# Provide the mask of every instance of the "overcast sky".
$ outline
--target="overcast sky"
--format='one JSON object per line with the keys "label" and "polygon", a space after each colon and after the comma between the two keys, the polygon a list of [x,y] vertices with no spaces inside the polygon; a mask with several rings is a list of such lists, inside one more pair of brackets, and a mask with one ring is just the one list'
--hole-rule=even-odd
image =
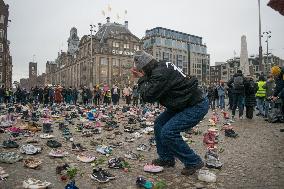
{"label": "overcast sky", "polygon": [[[13,80],[18,80],[23,77],[28,77],[28,63],[34,59],[38,62],[38,67],[39,73],[45,72],[45,64],[47,60],[55,60],[57,53],[61,50],[66,51],[67,47],[67,41],[71,27],[76,27],[78,30],[79,37],[89,33],[89,24],[105,23],[105,17],[102,13],[102,9],[111,17],[111,21],[123,23],[127,19],[129,22],[129,27],[133,34],[140,38],[145,35],[145,30],[159,26],[203,37],[203,42],[207,45],[209,53],[211,57],[211,66],[216,62],[225,61],[234,56],[234,50],[239,56],[240,50],[240,41],[242,34],[247,36],[248,54],[258,54],[258,15],[257,0],[144,0],[3,0],[10,5],[10,21],[8,31],[8,38],[11,42],[11,52],[13,59]],[[272,37],[270,41],[269,49],[276,55],[284,59],[284,17],[266,5],[269,0],[261,0],[262,26],[263,31],[272,30]],[[266,53],[266,47],[263,39],[263,45]],[[111,12],[108,11],[108,4],[111,8]],[[127,15],[123,14],[127,9]],[[117,13],[121,18],[117,19]]]}

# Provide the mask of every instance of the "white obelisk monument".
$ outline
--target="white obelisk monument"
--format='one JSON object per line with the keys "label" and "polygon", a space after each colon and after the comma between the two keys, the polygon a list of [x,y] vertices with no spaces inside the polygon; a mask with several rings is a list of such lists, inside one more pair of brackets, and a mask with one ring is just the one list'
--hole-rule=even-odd
{"label": "white obelisk monument", "polygon": [[249,65],[248,58],[247,44],[246,40],[246,36],[244,34],[241,38],[241,44],[240,61],[240,70],[242,70],[244,76],[250,75]]}

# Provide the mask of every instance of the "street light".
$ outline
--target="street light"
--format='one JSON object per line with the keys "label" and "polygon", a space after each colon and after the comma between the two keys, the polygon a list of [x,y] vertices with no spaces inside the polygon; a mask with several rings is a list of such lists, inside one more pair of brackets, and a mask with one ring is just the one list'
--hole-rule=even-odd
{"label": "street light", "polygon": [[271,38],[271,31],[265,31],[267,32],[263,32],[262,38],[264,34],[266,38],[266,42],[265,40],[267,47],[266,64],[265,65],[266,73],[268,76],[268,71],[267,67],[268,63],[268,58],[269,52],[268,54],[269,47],[268,49],[269,43],[269,38]]}
{"label": "street light", "polygon": [[262,61],[262,51],[261,38],[262,34],[261,36],[261,20],[260,5],[260,0],[258,0],[258,5],[259,19],[259,63],[261,70],[262,71],[263,71],[262,68],[263,68]]}
{"label": "street light", "polygon": [[90,81],[91,86],[90,87],[94,86],[93,85],[93,73],[94,75],[93,70],[93,32],[96,32],[94,28],[97,26],[90,24],[90,32],[91,36],[90,34],[91,40],[91,62],[90,60],[91,64],[90,76],[91,82]]}

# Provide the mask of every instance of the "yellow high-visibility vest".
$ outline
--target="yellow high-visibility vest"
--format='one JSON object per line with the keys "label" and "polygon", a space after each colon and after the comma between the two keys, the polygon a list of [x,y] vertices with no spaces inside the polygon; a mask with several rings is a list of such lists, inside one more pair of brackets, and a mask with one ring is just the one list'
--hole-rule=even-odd
{"label": "yellow high-visibility vest", "polygon": [[266,95],[266,89],[263,88],[263,87],[266,82],[264,81],[260,81],[256,83],[258,84],[258,90],[256,94],[256,97],[265,97]]}

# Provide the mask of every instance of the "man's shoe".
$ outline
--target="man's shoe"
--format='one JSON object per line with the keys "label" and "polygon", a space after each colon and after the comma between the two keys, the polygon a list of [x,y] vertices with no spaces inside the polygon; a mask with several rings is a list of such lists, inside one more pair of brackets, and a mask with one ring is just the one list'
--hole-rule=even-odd
{"label": "man's shoe", "polygon": [[175,161],[173,160],[168,160],[156,159],[152,161],[152,164],[163,167],[174,167],[175,165]]}
{"label": "man's shoe", "polygon": [[183,171],[182,169],[181,174],[188,176],[193,174],[204,166],[204,163],[202,162],[201,161],[198,165],[194,166],[187,167],[183,168]]}

